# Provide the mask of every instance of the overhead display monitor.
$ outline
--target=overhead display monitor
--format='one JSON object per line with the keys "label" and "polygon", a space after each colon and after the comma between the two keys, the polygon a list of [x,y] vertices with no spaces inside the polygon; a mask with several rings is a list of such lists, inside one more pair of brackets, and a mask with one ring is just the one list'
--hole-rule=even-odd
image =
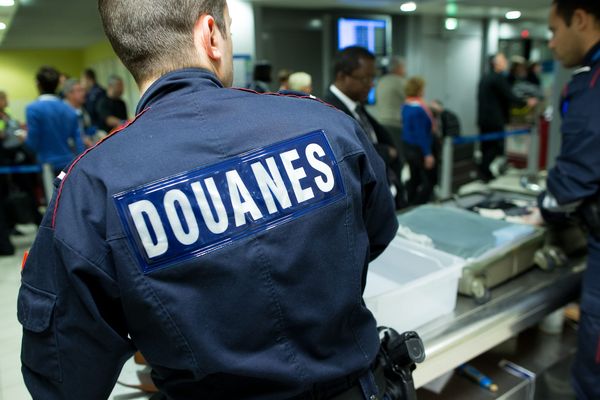
{"label": "overhead display monitor", "polygon": [[338,18],[338,49],[342,49],[351,46],[361,46],[368,49],[377,56],[381,56],[386,55],[386,36],[387,20],[371,19]]}

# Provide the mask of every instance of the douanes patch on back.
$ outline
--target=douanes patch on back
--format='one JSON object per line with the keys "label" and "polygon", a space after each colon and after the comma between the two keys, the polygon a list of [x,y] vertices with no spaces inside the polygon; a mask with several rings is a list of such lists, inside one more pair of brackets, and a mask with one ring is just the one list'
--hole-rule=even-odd
{"label": "douanes patch on back", "polygon": [[203,167],[159,180],[113,196],[124,228],[137,257],[142,272],[147,273],[198,257],[241,239],[292,221],[338,200],[346,196],[340,171],[331,147],[323,131],[317,131],[262,148],[258,148],[214,165]]}

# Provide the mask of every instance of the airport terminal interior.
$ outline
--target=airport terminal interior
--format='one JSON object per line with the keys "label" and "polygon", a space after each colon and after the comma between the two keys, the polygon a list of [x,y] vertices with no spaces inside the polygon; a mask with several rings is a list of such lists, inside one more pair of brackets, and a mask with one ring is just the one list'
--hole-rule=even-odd
{"label": "airport terminal interior", "polygon": [[[423,400],[534,399],[553,400],[575,399],[570,370],[576,353],[581,283],[586,265],[586,230],[572,220],[557,227],[543,223],[538,203],[561,149],[562,92],[574,72],[557,61],[549,45],[553,37],[548,24],[552,0],[228,0],[233,46],[233,86],[263,93],[284,93],[326,101],[338,100],[340,110],[350,104],[364,104],[346,112],[357,120],[385,162],[399,228],[388,249],[370,264],[362,298],[380,326],[418,333],[426,356],[409,361],[416,398]],[[111,132],[135,117],[140,91],[132,75],[121,62],[104,34],[96,0],[0,0],[0,122],[1,142],[0,189],[2,196],[0,259],[0,400],[31,400],[21,372],[21,344],[23,329],[16,312],[22,270],[56,186],[56,176],[79,154],[103,141]],[[77,116],[79,135],[65,141],[73,158],[61,161],[44,150],[29,146],[33,124],[28,106],[41,99],[35,79],[45,67],[44,74],[59,74],[56,92]],[[141,353],[126,362],[109,399],[151,399],[156,389]],[[373,69],[342,72],[346,83],[364,88],[362,99],[343,92],[337,67],[339,53],[360,46]]]}

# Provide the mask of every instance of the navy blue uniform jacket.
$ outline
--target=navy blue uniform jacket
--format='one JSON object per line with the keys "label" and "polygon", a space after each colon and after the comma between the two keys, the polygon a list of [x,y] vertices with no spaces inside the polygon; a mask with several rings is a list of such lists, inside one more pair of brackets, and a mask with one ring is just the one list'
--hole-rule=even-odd
{"label": "navy blue uniform jacket", "polygon": [[[556,200],[559,205],[568,205],[600,195],[600,42],[589,53],[582,68],[577,71],[563,93],[562,104],[562,145],[555,167],[549,171],[547,185],[548,191]],[[588,266],[584,276],[581,307],[585,311],[600,317],[600,242],[591,236],[588,239]]]}
{"label": "navy blue uniform jacket", "polygon": [[375,320],[361,300],[367,266],[392,240],[397,227],[384,166],[364,132],[346,114],[314,100],[251,93],[222,87],[214,75],[199,68],[168,73],[153,84],[140,100],[138,119],[77,159],[61,180],[23,270],[17,313],[23,326],[22,365],[24,379],[34,399],[107,399],[126,359],[138,348],[152,366],[155,383],[171,399],[283,399],[301,394],[320,382],[326,382],[368,368],[377,354],[379,343]]}

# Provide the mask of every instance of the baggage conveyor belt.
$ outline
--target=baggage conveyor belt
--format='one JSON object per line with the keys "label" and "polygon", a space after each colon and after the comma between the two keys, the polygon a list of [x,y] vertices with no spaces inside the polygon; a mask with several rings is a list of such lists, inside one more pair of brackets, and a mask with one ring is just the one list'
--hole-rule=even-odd
{"label": "baggage conveyor belt", "polygon": [[453,313],[439,318],[417,329],[424,343],[426,355],[425,362],[418,365],[413,374],[416,388],[420,387],[471,359],[481,354],[539,322],[550,313],[577,299],[579,294],[582,273],[585,268],[585,258],[571,262],[569,267],[560,268],[552,272],[547,272],[534,268],[491,290],[491,301],[479,306],[470,298],[459,295],[456,308]]}

